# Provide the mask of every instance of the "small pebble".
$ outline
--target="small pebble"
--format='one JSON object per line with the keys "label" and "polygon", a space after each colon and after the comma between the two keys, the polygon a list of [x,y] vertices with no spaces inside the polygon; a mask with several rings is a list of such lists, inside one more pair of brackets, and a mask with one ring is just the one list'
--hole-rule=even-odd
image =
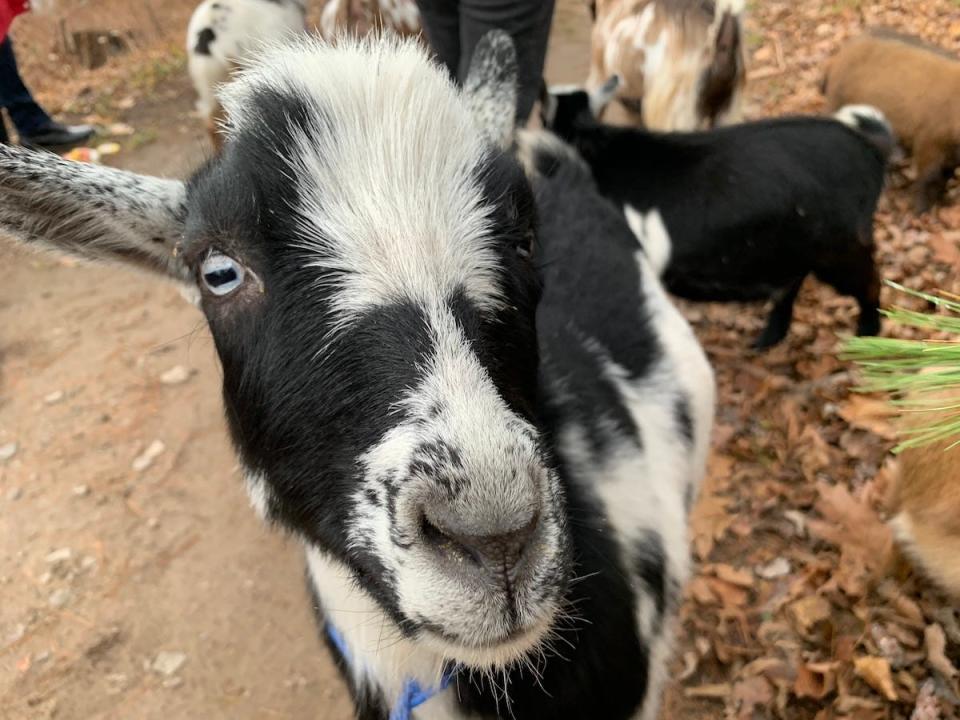
{"label": "small pebble", "polygon": [[46,571],[39,576],[38,580],[40,583],[45,585],[50,583],[53,577],[52,572]]}
{"label": "small pebble", "polygon": [[67,589],[63,588],[54,591],[49,597],[48,601],[51,606],[55,608],[62,608],[71,600],[71,592]]}
{"label": "small pebble", "polygon": [[0,446],[0,462],[4,462],[11,459],[16,453],[18,449],[18,444],[15,442],[11,442],[1,445]]}
{"label": "small pebble", "polygon": [[160,523],[159,519],[156,517],[150,517],[147,521],[147,526],[152,529],[156,529]]}
{"label": "small pebble", "polygon": [[13,627],[6,639],[8,644],[12,644],[18,641],[24,637],[26,630],[26,625],[22,623],[19,623]]}
{"label": "small pebble", "polygon": [[155,440],[132,462],[132,467],[135,471],[142,472],[151,466],[153,462],[165,449],[165,444],[159,440]]}
{"label": "small pebble", "polygon": [[58,403],[65,397],[65,393],[61,390],[57,390],[46,395],[43,399],[45,404],[52,405]]}
{"label": "small pebble", "polygon": [[72,556],[72,549],[68,547],[64,547],[51,552],[45,557],[45,561],[50,564],[55,564],[69,560]]}
{"label": "small pebble", "polygon": [[186,382],[190,377],[191,373],[189,369],[182,365],[177,365],[164,372],[160,377],[160,379],[163,384],[170,385],[177,385]]}
{"label": "small pebble", "polygon": [[45,650],[36,654],[34,658],[34,663],[43,663],[50,659],[51,654],[49,650]]}
{"label": "small pebble", "polygon": [[93,556],[87,555],[82,558],[81,563],[81,568],[85,570],[91,569],[97,565],[97,560]]}
{"label": "small pebble", "polygon": [[157,654],[151,665],[151,669],[158,673],[169,677],[174,675],[184,664],[187,658],[185,653],[172,651],[162,651]]}
{"label": "small pebble", "polygon": [[183,681],[181,677],[171,677],[166,679],[162,682],[162,686],[167,689],[173,689],[178,687],[182,685]]}
{"label": "small pebble", "polygon": [[19,487],[12,487],[7,491],[6,496],[7,500],[12,502],[17,500],[21,497],[22,493],[22,489]]}
{"label": "small pebble", "polygon": [[122,673],[112,673],[105,676],[106,686],[107,684],[106,692],[111,695],[115,695],[121,693],[126,687],[128,680],[127,675]]}
{"label": "small pebble", "polygon": [[83,497],[87,496],[90,492],[89,486],[85,484],[80,484],[82,485],[77,485],[72,488],[72,494],[77,497]]}

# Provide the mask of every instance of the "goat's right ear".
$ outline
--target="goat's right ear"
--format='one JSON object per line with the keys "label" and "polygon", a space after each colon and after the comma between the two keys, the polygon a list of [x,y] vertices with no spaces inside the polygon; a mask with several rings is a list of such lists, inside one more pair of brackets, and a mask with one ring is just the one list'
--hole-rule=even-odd
{"label": "goat's right ear", "polygon": [[482,37],[475,49],[464,85],[464,96],[470,111],[481,130],[488,140],[502,149],[508,149],[512,144],[516,125],[518,69],[516,51],[512,38],[503,30],[491,30]]}
{"label": "goat's right ear", "polygon": [[187,267],[177,256],[176,247],[183,234],[185,222],[185,184],[180,181],[159,179],[101,166],[64,160],[53,154],[0,144],[0,234],[8,234],[25,245],[47,249],[94,261],[112,261],[140,267],[181,281],[192,282]]}
{"label": "goat's right ear", "polygon": [[599,118],[608,104],[613,100],[621,83],[621,79],[619,75],[614,74],[601,85],[589,93],[589,105],[591,113],[595,118]]}

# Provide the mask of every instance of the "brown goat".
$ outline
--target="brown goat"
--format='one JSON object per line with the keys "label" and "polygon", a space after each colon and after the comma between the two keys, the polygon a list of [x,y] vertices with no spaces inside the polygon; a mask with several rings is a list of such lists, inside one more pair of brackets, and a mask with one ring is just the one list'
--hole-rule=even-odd
{"label": "brown goat", "polygon": [[[960,446],[950,447],[958,440],[954,437],[918,448],[907,449],[900,454],[900,467],[889,496],[889,506],[893,516],[891,523],[896,538],[906,557],[934,581],[953,596],[960,599]],[[960,390],[942,396],[945,406],[960,402]],[[928,413],[923,413],[923,421],[927,422],[931,419]]]}
{"label": "brown goat", "polygon": [[590,91],[596,90],[614,74],[620,77],[617,99],[626,112],[630,123],[657,130],[698,130],[738,121],[742,118],[741,94],[746,81],[742,17],[743,0],[598,0],[589,7],[594,17],[591,67],[587,85]]}
{"label": "brown goat", "polygon": [[831,111],[848,104],[866,103],[877,107],[886,115],[903,146],[912,151],[917,177],[915,208],[917,212],[925,212],[944,195],[947,183],[960,163],[960,61],[939,48],[930,46],[915,38],[884,29],[874,29],[847,43],[830,62],[824,84],[824,91]]}

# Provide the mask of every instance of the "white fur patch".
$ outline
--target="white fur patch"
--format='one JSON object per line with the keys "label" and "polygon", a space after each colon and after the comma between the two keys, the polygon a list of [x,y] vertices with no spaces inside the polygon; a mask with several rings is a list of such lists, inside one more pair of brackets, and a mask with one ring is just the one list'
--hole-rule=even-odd
{"label": "white fur patch", "polygon": [[670,261],[672,250],[672,244],[668,232],[658,209],[653,208],[646,213],[640,212],[627,203],[624,207],[624,212],[628,225],[642,247],[647,258],[654,272],[658,277],[662,275]]}
{"label": "white fur patch", "polygon": [[[394,705],[408,679],[416,680],[423,688],[435,687],[439,682],[446,664],[443,656],[421,643],[404,638],[393,622],[378,605],[360,586],[348,568],[327,556],[315,547],[308,546],[306,550],[309,578],[321,602],[321,609],[325,620],[332,623],[342,636],[350,652],[349,670],[356,687],[380,690],[390,705]],[[444,720],[462,717],[455,704],[455,695],[452,690],[437,695],[417,710],[417,718],[425,720]]]}
{"label": "white fur patch", "polygon": [[253,471],[248,468],[242,468],[243,475],[251,506],[261,520],[268,520],[269,510],[271,498],[271,491],[263,473]]}
{"label": "white fur patch", "polygon": [[[303,4],[294,0],[284,0],[280,2],[257,0],[204,0],[195,10],[188,25],[186,40],[189,73],[198,94],[197,110],[203,115],[210,116],[217,108],[216,91],[218,86],[229,79],[231,71],[237,64],[248,61],[264,43],[278,42],[289,36],[307,31]],[[215,36],[208,46],[209,55],[195,52],[200,33],[206,29],[212,30]]]}
{"label": "white fur patch", "polygon": [[851,104],[842,107],[832,116],[837,120],[856,130],[860,131],[860,118],[878,122],[889,128],[889,122],[884,114],[877,108],[873,106],[864,104]]}
{"label": "white fur patch", "polygon": [[[599,464],[588,449],[584,430],[573,423],[564,427],[557,450],[572,470],[573,479],[591,489],[600,499],[621,550],[623,567],[634,568],[635,546],[651,533],[662,539],[667,576],[682,585],[690,574],[685,496],[696,491],[704,473],[714,413],[715,392],[713,372],[689,325],[668,299],[644,254],[638,251],[636,258],[640,269],[645,305],[665,356],[645,378],[632,378],[627,370],[611,360],[600,344],[592,343],[592,351],[602,362],[604,375],[613,384],[639,431],[642,445],[639,449],[630,437],[619,440]],[[638,716],[644,720],[656,718],[662,684],[666,675],[672,641],[670,618],[664,618],[665,626],[656,627],[656,605],[638,577],[633,575],[634,590],[637,594],[637,628],[651,649],[649,689],[645,706]],[[674,405],[681,395],[689,404],[693,429],[692,451],[677,425]]]}
{"label": "white fur patch", "polygon": [[489,212],[476,176],[489,150],[457,90],[441,68],[429,61],[420,43],[390,38],[367,42],[341,38],[336,48],[316,40],[270,49],[265,58],[225,89],[223,99],[232,123],[240,131],[252,120],[244,114],[250,97],[262,87],[294,96],[316,107],[316,120],[309,132],[298,132],[289,157],[292,178],[296,178],[302,199],[300,209],[304,262],[322,271],[331,289],[336,328],[347,325],[360,314],[376,306],[401,300],[433,305],[460,289],[481,311],[499,307],[503,300],[497,278],[498,257],[491,245]]}

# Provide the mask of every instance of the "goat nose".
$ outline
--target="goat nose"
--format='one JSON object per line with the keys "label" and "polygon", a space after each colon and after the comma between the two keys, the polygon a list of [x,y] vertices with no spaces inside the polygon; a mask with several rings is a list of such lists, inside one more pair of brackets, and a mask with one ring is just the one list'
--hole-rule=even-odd
{"label": "goat nose", "polygon": [[486,534],[457,529],[457,523],[447,515],[441,518],[426,511],[422,517],[421,533],[425,544],[443,556],[459,560],[463,559],[495,576],[506,575],[504,579],[512,581],[514,573],[533,537],[539,524],[539,514],[535,512],[529,519],[513,529]]}

